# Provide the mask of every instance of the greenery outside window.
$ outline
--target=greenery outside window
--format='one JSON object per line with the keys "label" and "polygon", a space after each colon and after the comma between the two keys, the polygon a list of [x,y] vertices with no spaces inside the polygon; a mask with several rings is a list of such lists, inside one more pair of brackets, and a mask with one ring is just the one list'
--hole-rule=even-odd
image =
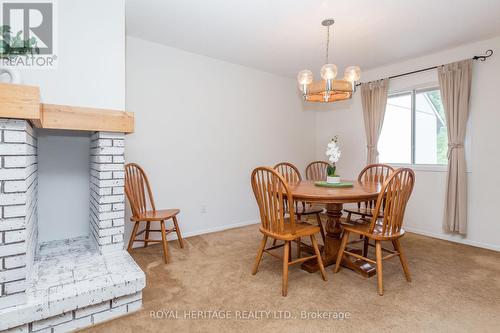
{"label": "greenery outside window", "polygon": [[416,89],[389,95],[381,134],[378,143],[379,157],[380,163],[426,165],[447,165],[447,156],[448,142],[446,121],[439,88],[429,88],[427,89]]}

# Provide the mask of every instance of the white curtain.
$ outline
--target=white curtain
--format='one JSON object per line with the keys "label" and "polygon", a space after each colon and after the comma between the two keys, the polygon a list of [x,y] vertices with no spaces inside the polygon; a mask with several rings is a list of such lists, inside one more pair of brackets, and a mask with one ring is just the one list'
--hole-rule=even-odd
{"label": "white curtain", "polygon": [[448,133],[448,163],[447,184],[444,214],[443,227],[446,231],[465,235],[467,227],[467,181],[464,143],[466,132],[466,126],[469,113],[469,105],[471,85],[472,65],[472,60],[470,59],[445,65],[438,67],[438,75],[442,100],[445,113]]}
{"label": "white curtain", "polygon": [[387,100],[389,79],[384,79],[376,81],[362,84],[361,87],[361,93],[365,130],[367,142],[367,164],[377,163],[379,153],[377,149],[378,140],[381,132],[384,119]]}

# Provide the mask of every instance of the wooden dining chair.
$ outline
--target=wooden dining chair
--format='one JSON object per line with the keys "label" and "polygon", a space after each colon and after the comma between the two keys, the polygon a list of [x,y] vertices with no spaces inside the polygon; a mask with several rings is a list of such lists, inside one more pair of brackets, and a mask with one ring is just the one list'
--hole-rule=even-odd
{"label": "wooden dining chair", "polygon": [[[394,172],[394,168],[389,165],[383,164],[370,164],[363,169],[358,176],[358,182],[360,183],[377,182],[383,184],[386,179]],[[344,208],[344,211],[347,212],[347,220],[351,221],[353,214],[360,216],[359,220],[362,222],[369,222],[365,218],[371,218],[376,202],[374,199],[369,201],[357,203],[357,207],[348,208]]]}
{"label": "wooden dining chair", "polygon": [[[324,209],[322,206],[309,204],[309,203],[295,201],[294,204],[294,211],[300,221],[303,214],[304,215],[315,215],[320,230],[323,243],[325,242],[325,234],[321,219],[320,213],[322,213]],[[282,162],[275,165],[273,169],[279,172],[288,183],[292,183],[294,182],[301,181],[302,177],[297,167],[291,163],[287,162]]]}
{"label": "wooden dining chair", "polygon": [[[178,209],[156,210],[151,188],[149,181],[143,169],[138,165],[134,163],[130,163],[125,166],[125,191],[131,207],[132,215],[130,219],[134,224],[128,245],[128,252],[132,249],[134,242],[144,242],[144,247],[147,247],[149,243],[154,243],[161,242],[163,246],[163,256],[166,264],[168,261],[168,245],[166,237],[170,233],[174,231],[176,232],[180,247],[183,248],[183,241],[176,216],[181,211]],[[151,239],[149,236],[151,232],[161,232],[162,240]],[[170,229],[165,228],[165,221],[172,219],[174,227]],[[161,229],[150,229],[151,222],[159,222]],[[145,222],[145,229],[138,231],[140,222]],[[144,233],[144,239],[139,239],[136,237]],[[147,201],[149,201],[149,211]]]}
{"label": "wooden dining chair", "polygon": [[[400,260],[407,282],[411,282],[411,278],[408,264],[399,240],[406,233],[402,227],[406,205],[409,199],[413,189],[415,178],[414,172],[408,168],[403,168],[393,172],[384,183],[376,202],[373,215],[369,224],[354,224],[346,222],[343,223],[343,235],[335,267],[335,272],[339,271],[341,262],[344,255],[352,256],[376,265],[376,269],[378,284],[378,293],[382,296],[384,292],[383,285],[382,261],[397,256]],[[348,242],[350,233],[361,235],[375,241],[375,260],[371,259],[366,255],[362,255],[345,250]],[[393,246],[394,250],[382,248],[381,241],[391,241]],[[378,211],[383,211],[382,218],[379,218]],[[383,251],[390,254],[382,256]]]}
{"label": "wooden dining chair", "polygon": [[[272,255],[282,260],[283,264],[282,287],[282,295],[286,297],[288,286],[288,269],[290,265],[316,258],[323,280],[326,281],[327,279],[320,253],[315,236],[320,231],[319,227],[304,222],[296,221],[292,206],[286,204],[286,198],[293,203],[293,197],[287,182],[281,174],[271,168],[265,167],[258,167],[252,172],[251,179],[252,188],[259,208],[261,221],[260,231],[263,236],[252,271],[252,275],[256,274],[264,252]],[[299,257],[293,261],[289,259],[291,242],[301,237],[307,237],[309,235],[315,255],[304,257]],[[269,237],[282,241],[285,243],[266,248],[266,244]],[[282,247],[284,248],[282,257],[270,251]]]}
{"label": "wooden dining chair", "polygon": [[322,181],[326,180],[327,176],[327,169],[330,164],[328,162],[322,161],[314,161],[310,163],[309,163],[306,168],[306,179],[309,180],[318,181]]}

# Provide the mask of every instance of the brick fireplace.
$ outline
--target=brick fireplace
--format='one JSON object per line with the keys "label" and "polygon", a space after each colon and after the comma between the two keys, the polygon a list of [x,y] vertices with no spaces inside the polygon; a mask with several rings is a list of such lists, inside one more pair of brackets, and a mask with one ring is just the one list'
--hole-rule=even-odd
{"label": "brick fireplace", "polygon": [[0,330],[11,330],[17,332],[66,332],[94,324],[138,310],[142,304],[142,290],[145,285],[145,275],[124,249],[124,212],[125,208],[124,187],[124,133],[107,131],[96,131],[91,133],[89,154],[90,174],[90,206],[88,235],[75,238],[68,238],[39,243],[38,238],[38,213],[37,131],[28,120],[2,118],[0,122]]}

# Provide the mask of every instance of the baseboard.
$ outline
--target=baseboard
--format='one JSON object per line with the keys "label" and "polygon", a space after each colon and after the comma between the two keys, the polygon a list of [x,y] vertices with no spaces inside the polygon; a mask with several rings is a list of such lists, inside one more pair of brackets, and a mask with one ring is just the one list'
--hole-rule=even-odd
{"label": "baseboard", "polygon": [[500,246],[498,245],[491,244],[480,242],[474,241],[464,238],[460,239],[449,235],[443,234],[439,234],[430,232],[415,228],[404,226],[404,228],[406,231],[421,235],[430,237],[444,240],[456,243],[468,245],[495,251],[500,252]]}
{"label": "baseboard", "polygon": [[[241,227],[260,223],[260,219],[254,219],[256,220],[251,220],[240,222],[234,224],[219,226],[211,228],[203,229],[185,233],[181,234],[183,238],[186,238],[199,235],[212,233],[227,230]],[[173,234],[173,239],[177,239],[177,236]]]}
{"label": "baseboard", "polygon": [[[246,226],[260,223],[260,219],[256,219],[254,220],[249,220],[236,223],[232,224],[203,229],[193,231],[184,233],[182,231],[182,237],[185,238],[206,234],[227,230]],[[173,233],[168,236],[168,241],[175,240],[177,239],[177,234]],[[134,248],[142,247],[143,243],[136,242],[133,247]],[[182,224],[181,226],[181,232],[182,230]],[[158,239],[162,239],[159,236]]]}

